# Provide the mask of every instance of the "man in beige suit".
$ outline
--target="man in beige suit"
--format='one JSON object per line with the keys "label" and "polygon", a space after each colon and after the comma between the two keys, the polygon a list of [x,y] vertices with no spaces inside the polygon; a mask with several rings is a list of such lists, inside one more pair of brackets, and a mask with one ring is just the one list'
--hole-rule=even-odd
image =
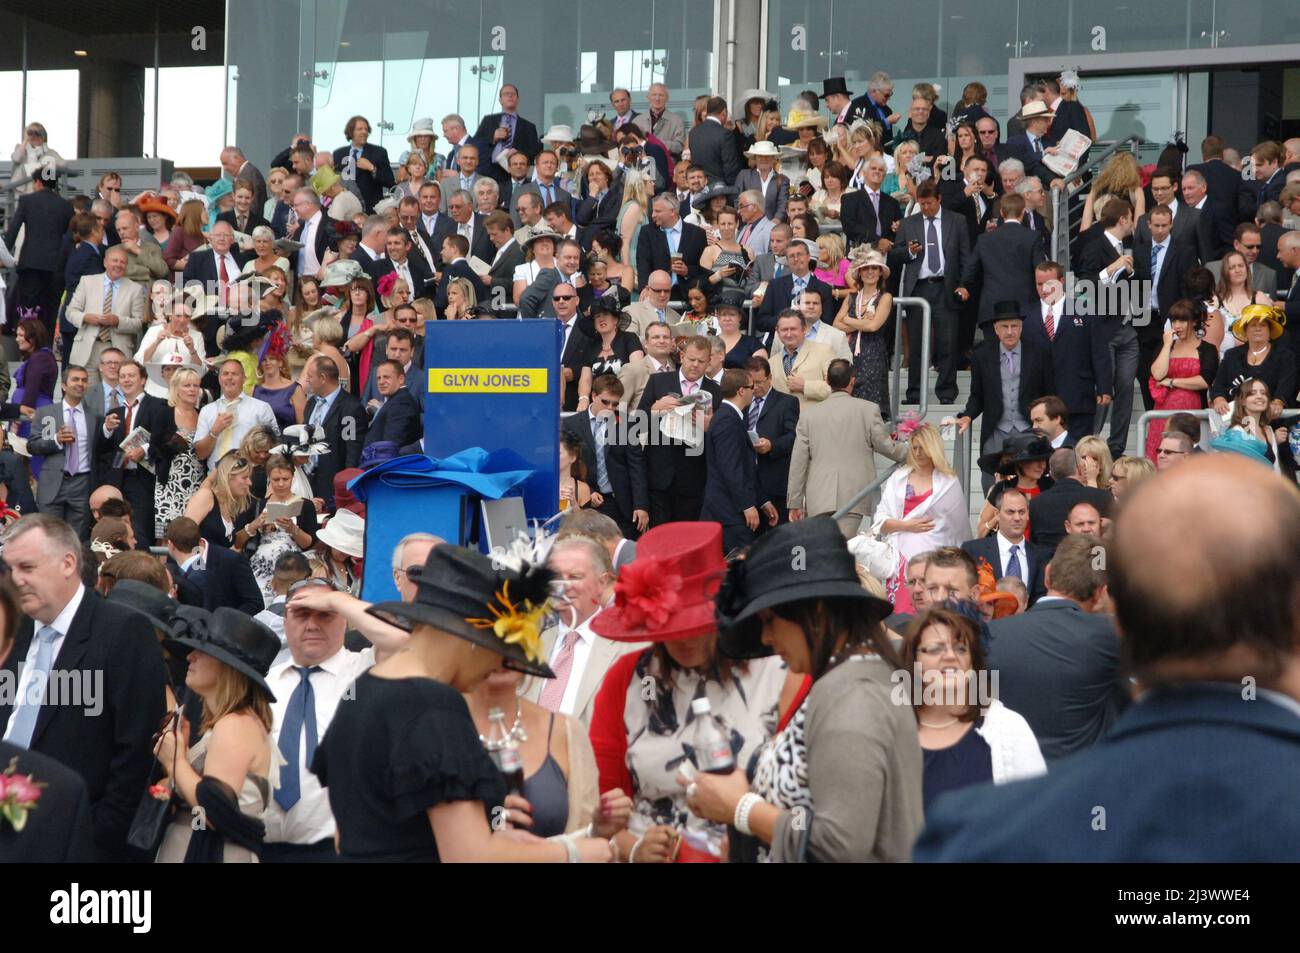
{"label": "man in beige suit", "polygon": [[[900,463],[907,455],[907,443],[893,440],[875,403],[852,396],[853,371],[851,362],[835,359],[826,373],[831,393],[825,401],[808,405],[800,414],[790,466],[787,499],[791,520],[835,512],[876,478],[874,454],[878,453]],[[869,498],[858,503],[838,524],[848,539],[857,533],[863,518],[873,512]]]}
{"label": "man in beige suit", "polygon": [[624,365],[619,372],[619,378],[624,386],[625,398],[623,402],[631,409],[637,408],[650,375],[666,370],[670,372],[676,370],[672,359],[675,352],[672,334],[667,324],[656,321],[646,328],[643,338],[645,344],[646,356],[635,362]]}
{"label": "man in beige suit", "polygon": [[98,384],[99,353],[108,347],[115,347],[127,354],[134,354],[138,346],[144,322],[146,295],[141,286],[125,278],[128,262],[127,251],[119,245],[106,250],[104,257],[105,273],[82,276],[66,310],[66,317],[78,330],[71,349],[69,364],[88,368],[91,387]]}
{"label": "man in beige suit", "polygon": [[548,680],[534,679],[525,697],[553,711],[576,718],[589,728],[595,696],[608,670],[622,654],[643,650],[644,644],[615,642],[593,634],[590,627],[591,619],[610,602],[615,576],[607,548],[589,537],[571,536],[557,541],[551,549],[547,564],[564,580],[568,602],[560,611],[560,621],[543,632],[543,650],[556,677]]}
{"label": "man in beige suit", "polygon": [[629,329],[645,342],[645,332],[652,323],[663,322],[671,326],[679,323],[683,320],[680,313],[667,306],[672,290],[672,276],[666,271],[658,270],[650,273],[639,300],[629,306],[626,310],[633,319]]}
{"label": "man in beige suit", "polygon": [[795,395],[800,403],[801,415],[810,404],[822,401],[829,397],[831,389],[826,380],[826,371],[835,354],[829,346],[806,340],[804,318],[798,310],[789,309],[780,313],[777,321],[776,334],[782,346],[775,348],[770,360],[772,373],[772,386],[783,393]]}

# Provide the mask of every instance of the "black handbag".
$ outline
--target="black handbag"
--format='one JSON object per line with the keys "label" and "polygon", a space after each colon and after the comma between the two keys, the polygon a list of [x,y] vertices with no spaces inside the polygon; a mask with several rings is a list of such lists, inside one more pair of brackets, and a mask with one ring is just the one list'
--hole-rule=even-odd
{"label": "black handbag", "polygon": [[[175,812],[174,786],[175,754],[172,775],[164,781],[151,782],[136,809],[126,839],[128,846],[150,853],[157,852],[166,826]],[[180,721],[180,708],[171,714],[168,724],[160,734],[179,731]],[[167,797],[159,797],[153,792],[160,782],[169,792]]]}

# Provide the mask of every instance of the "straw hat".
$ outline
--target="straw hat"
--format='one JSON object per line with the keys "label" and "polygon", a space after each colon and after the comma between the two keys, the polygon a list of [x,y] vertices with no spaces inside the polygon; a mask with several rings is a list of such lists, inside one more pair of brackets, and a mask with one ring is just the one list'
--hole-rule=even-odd
{"label": "straw hat", "polygon": [[786,128],[792,131],[811,126],[823,130],[830,124],[826,117],[817,113],[807,112],[793,108],[792,107],[784,124]]}
{"label": "straw hat", "polygon": [[1054,117],[1054,113],[1048,105],[1040,100],[1035,100],[1026,104],[1015,117],[1023,121],[1027,121],[1038,118],[1051,119]]}
{"label": "straw hat", "polygon": [[1270,340],[1276,340],[1282,335],[1286,322],[1286,314],[1279,309],[1264,304],[1252,304],[1244,308],[1240,316],[1231,326],[1231,330],[1234,336],[1242,342],[1246,342],[1246,326],[1255,321],[1262,321],[1268,323],[1270,330]]}
{"label": "straw hat", "polygon": [[407,142],[414,147],[413,139],[418,136],[431,136],[435,143],[439,138],[438,134],[434,131],[434,119],[426,117],[414,120],[411,128],[406,135]]}
{"label": "straw hat", "polygon": [[319,541],[349,556],[356,558],[364,558],[364,543],[365,521],[361,516],[349,510],[339,509],[318,534]]}
{"label": "straw hat", "polygon": [[882,271],[881,283],[889,278],[890,272],[885,256],[880,252],[865,245],[858,245],[853,248],[849,255],[850,265],[849,269],[850,273],[855,273],[867,267],[879,267]]}
{"label": "straw hat", "polygon": [[748,157],[771,157],[775,158],[779,157],[780,153],[779,149],[771,142],[766,140],[755,141],[755,143],[743,153]]}

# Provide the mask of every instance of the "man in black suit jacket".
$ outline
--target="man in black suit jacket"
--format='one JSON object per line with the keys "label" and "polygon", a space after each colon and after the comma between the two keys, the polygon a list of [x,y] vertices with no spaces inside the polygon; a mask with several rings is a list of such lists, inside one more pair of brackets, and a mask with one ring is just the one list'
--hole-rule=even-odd
{"label": "man in black suit jacket", "polygon": [[216,217],[216,221],[222,221],[228,223],[235,230],[251,236],[253,229],[262,226],[270,227],[271,223],[261,215],[261,206],[250,207],[245,214],[243,224],[239,220],[239,215],[236,208],[221,213]]}
{"label": "man in black suit jacket", "polygon": [[688,140],[692,164],[706,173],[710,183],[720,180],[731,186],[744,165],[738,151],[735,134],[726,126],[728,117],[727,104],[723,98],[715,96],[707,101],[705,119],[690,130]]}
{"label": "man in black suit jacket", "polygon": [[970,244],[973,249],[977,237],[985,233],[987,223],[993,215],[996,193],[988,179],[988,163],[981,155],[969,156],[963,169],[956,180],[940,179],[941,205],[963,216],[967,222]]}
{"label": "man in black suit jacket", "polygon": [[[703,391],[711,395],[715,410],[721,403],[719,386],[705,376],[710,354],[710,348],[707,338],[698,337],[689,341],[682,352],[681,365],[676,374],[656,373],[650,375],[637,408],[651,433],[647,435],[648,445],[633,454],[644,469],[649,496],[651,526],[674,521],[694,521],[699,519],[703,498],[707,469],[703,445],[689,446],[684,442],[663,437],[660,428],[661,416],[679,404],[677,397]],[[694,412],[697,423],[705,414],[698,407]]]}
{"label": "man in black suit jacket", "polygon": [[1185,172],[1197,172],[1205,181],[1205,193],[1209,203],[1224,209],[1230,233],[1237,223],[1242,202],[1242,192],[1247,188],[1240,171],[1227,164],[1223,158],[1225,144],[1220,137],[1211,134],[1203,140],[1201,146],[1202,162],[1187,166]]}
{"label": "man in black suit jacket", "polygon": [[1120,664],[1120,641],[1112,620],[1102,607],[1107,603],[1105,579],[1095,567],[1095,555],[1102,541],[1088,535],[1067,538],[1048,565],[1046,575],[1047,595],[1026,613],[1006,617],[989,624],[988,667],[999,672],[999,699],[1027,720],[1047,764],[1092,746],[1104,735],[1130,701]]}
{"label": "man in black suit jacket", "polygon": [[[46,514],[31,514],[12,529],[2,557],[21,596],[22,613],[13,650],[4,664],[5,676],[18,690],[0,695],[0,725],[8,742],[53,758],[80,774],[89,794],[96,853],[100,861],[152,861],[125,845],[126,835],[153,766],[152,736],[164,717],[166,675],[160,647],[152,629],[140,626],[138,616],[127,608],[108,603],[83,585],[80,575],[80,543],[68,525]],[[50,675],[45,691],[34,696],[27,688],[42,669]]]}
{"label": "man in black suit jacket", "polygon": [[[860,244],[868,244],[885,252],[891,245],[880,246],[882,242],[892,243],[895,233],[895,225],[902,220],[902,208],[893,196],[880,190],[886,172],[883,157],[873,157],[867,161],[864,187],[845,193],[841,201],[840,220],[844,234],[851,248]],[[879,216],[876,212],[877,202],[879,206]]]}
{"label": "man in black suit jacket", "polygon": [[503,111],[489,114],[483,117],[473,139],[482,158],[480,164],[482,171],[503,185],[509,176],[496,159],[503,153],[512,151],[524,154],[531,165],[542,146],[535,124],[517,114],[519,94],[517,87],[510,83],[504,83],[500,89],[499,100]]}
{"label": "man in black suit jacket", "polygon": [[[73,215],[73,206],[57,192],[57,181],[38,175],[32,179],[33,192],[19,198],[16,210],[9,222],[5,234],[5,244],[11,250],[15,249],[19,231],[25,227],[23,243],[18,255],[18,281],[16,301],[20,308],[40,308],[40,318],[52,335],[60,290],[58,280],[64,268],[63,242]],[[17,315],[10,316],[10,324],[17,324]]]}
{"label": "man in black suit jacket", "polygon": [[1109,517],[1113,498],[1108,491],[1088,486],[1084,483],[1082,460],[1072,448],[1061,448],[1053,453],[1049,464],[1053,485],[1038,495],[1030,504],[1030,543],[1055,551],[1066,535],[1065,522],[1074,506],[1082,501],[1092,504],[1103,518]]}
{"label": "man in black suit jacket", "polygon": [[436,291],[436,284],[433,278],[433,274],[422,254],[412,254],[412,244],[409,234],[397,225],[388,229],[386,237],[386,257],[376,263],[376,283],[388,273],[397,272],[410,286],[412,300],[416,298],[434,298]]}
{"label": "man in black suit jacket", "polygon": [[[707,237],[703,229],[681,220],[678,203],[673,193],[659,193],[652,202],[652,216],[654,227],[642,227],[638,242],[636,267],[639,287],[646,287],[651,272],[662,270],[673,275],[674,293],[684,299],[685,289],[696,283],[705,274],[700,264],[700,259],[707,245]],[[677,258],[672,257],[668,235],[671,231],[676,237]]]}
{"label": "man in black suit jacket", "polygon": [[178,569],[173,578],[191,583],[201,597],[201,607],[211,611],[223,606],[253,615],[264,609],[264,601],[248,560],[244,554],[201,538],[197,524],[186,516],[171,522],[164,534],[164,542],[172,562]]}
{"label": "man in black suit jacket", "polygon": [[[1004,301],[995,305],[992,321],[993,336],[985,340],[972,354],[971,389],[966,405],[958,419],[959,425],[964,432],[976,417],[985,415],[981,432],[981,455],[999,450],[1009,435],[1029,430],[1029,405],[1039,397],[1055,392],[1052,359],[1045,345],[1035,339],[1023,336],[1023,310],[1020,302]],[[1004,407],[1004,382],[1010,366],[1016,371],[1017,406]]]}
{"label": "man in black suit jacket", "polygon": [[1001,199],[1004,223],[992,231],[982,232],[974,243],[972,255],[968,258],[961,277],[962,286],[972,289],[979,288],[978,320],[981,325],[992,319],[994,302],[1012,300],[1022,302],[1036,298],[1034,283],[1035,267],[1046,259],[1043,244],[1037,232],[1023,225],[1020,220],[1024,210],[1024,197],[1014,193]]}
{"label": "man in black suit jacket", "polygon": [[1172,238],[1174,242],[1185,246],[1194,259],[1199,259],[1201,252],[1197,226],[1200,211],[1179,201],[1180,179],[1176,171],[1158,168],[1152,175],[1150,184],[1154,204],[1148,206],[1148,211],[1139,219],[1135,233],[1135,241],[1149,241],[1150,235],[1148,222],[1152,211],[1158,206],[1168,207],[1173,218]]}
{"label": "man in black suit jacket", "polygon": [[[378,397],[366,406],[373,414],[365,436],[363,447],[382,441],[394,442],[400,447],[418,440],[423,434],[420,409],[409,387],[404,370],[397,361],[385,359],[372,368],[372,377],[375,381]],[[413,372],[419,374],[424,373],[413,367]]]}
{"label": "man in black suit jacket", "polygon": [[[625,393],[624,385],[616,376],[610,374],[597,377],[593,380],[590,407],[562,419],[562,430],[575,435],[582,441],[584,462],[587,472],[586,480],[593,492],[601,494],[601,502],[594,507],[617,522],[624,538],[635,539],[649,524],[649,499],[644,468],[638,464],[631,446],[623,438],[627,428],[627,421],[618,419],[616,411]],[[601,485],[598,447],[603,447],[606,483]],[[596,434],[604,430],[604,439],[598,441]]]}
{"label": "man in black suit jacket", "polygon": [[813,273],[809,241],[800,239],[791,241],[786,250],[786,262],[788,269],[770,282],[767,290],[754,314],[754,327],[756,331],[774,332],[780,315],[784,311],[797,306],[795,287],[796,280],[800,282],[803,291],[817,293],[822,301],[822,321],[832,323],[838,307],[833,288]]}
{"label": "man in black suit jacket", "polygon": [[[1072,301],[1064,296],[1063,269],[1056,262],[1046,262],[1035,268],[1036,296],[1025,304],[1025,320],[1022,335],[1048,345],[1051,350],[1055,394],[1066,404],[1069,440],[1073,443],[1092,432],[1098,408],[1111,403],[1114,391],[1114,374],[1108,333],[1097,316],[1077,314]],[[1050,338],[1047,329],[1049,317],[1052,328]]]}
{"label": "man in black suit jacket", "polygon": [[1015,488],[1003,491],[998,503],[998,531],[990,536],[966,541],[960,545],[978,564],[981,559],[987,560],[997,580],[1013,574],[1024,582],[1029,594],[1029,601],[1032,606],[1046,591],[1044,580],[1044,569],[1051,556],[1051,551],[1025,541],[1025,530],[1029,520],[1028,498]]}
{"label": "man in black suit jacket", "polygon": [[[970,294],[960,283],[960,277],[970,254],[969,232],[964,218],[941,209],[939,187],[932,181],[926,181],[917,188],[919,212],[904,219],[889,255],[890,270],[900,271],[899,288],[902,296],[923,296],[931,306],[931,327],[935,342],[933,357],[939,369],[935,392],[941,404],[955,402],[958,390],[956,379],[959,332],[959,306],[969,300]],[[923,372],[928,378],[928,369],[922,369],[920,360],[910,361],[905,402],[917,403]],[[922,323],[920,312],[910,314],[907,325],[911,353],[921,355]],[[932,221],[938,238],[938,248],[928,246]]]}
{"label": "man in black suit jacket", "polygon": [[743,550],[754,541],[761,522],[766,522],[769,527],[777,525],[778,513],[757,479],[754,447],[749,438],[746,416],[752,393],[752,385],[749,370],[729,369],[723,372],[721,388],[722,403],[715,414],[705,438],[707,477],[700,516],[702,520],[719,522],[722,526],[724,552]]}
{"label": "man in black suit jacket", "polygon": [[309,479],[315,496],[323,500],[327,511],[332,513],[336,509],[333,482],[338,471],[358,466],[368,422],[365,407],[358,398],[340,387],[337,365],[327,357],[317,357],[309,362],[306,380],[312,395],[305,409],[305,421],[310,425],[323,427],[330,452],[319,455],[316,461],[308,463]]}
{"label": "man in black suit jacket", "polygon": [[452,233],[444,236],[440,251],[444,263],[439,279],[434,301],[439,317],[443,316],[447,306],[447,287],[452,279],[461,278],[470,282],[472,287],[477,288],[481,287],[481,283],[469,264],[467,257],[469,250],[469,241],[462,236]]}
{"label": "man in black suit jacket", "polygon": [[[773,388],[770,365],[766,358],[754,357],[746,364],[753,386],[753,399],[746,413],[746,422],[760,437],[754,448],[757,458],[757,477],[760,493],[774,505],[778,515],[778,524],[788,522],[787,495],[791,455],[795,442],[800,406],[796,397]],[[765,523],[760,526],[760,534],[770,527]]]}
{"label": "man in black suit jacket", "polygon": [[373,283],[377,284],[379,279],[385,271],[386,250],[388,235],[388,227],[382,219],[376,216],[369,219],[364,226],[357,246],[351,255],[351,260],[359,264]]}
{"label": "man in black suit jacket", "polygon": [[469,243],[469,255],[484,261],[490,261],[495,251],[485,227],[485,216],[475,211],[472,197],[468,193],[458,192],[451,197],[449,205],[449,213],[452,220],[451,232],[460,234],[462,225],[470,230]]}
{"label": "man in black suit jacket", "polygon": [[157,482],[155,474],[146,465],[144,449],[138,447],[122,452],[121,445],[126,436],[137,427],[143,427],[151,434],[158,434],[165,427],[164,418],[174,414],[167,401],[144,393],[147,371],[133,360],[126,360],[119,370],[119,387],[124,398],[123,406],[106,408],[106,425],[115,418],[116,424],[105,444],[105,452],[113,455],[106,472],[106,482],[119,488],[132,509],[131,520],[138,546],[148,546],[155,539],[155,494]]}
{"label": "man in black suit jacket", "polygon": [[[1203,262],[1218,260],[1231,248],[1238,218],[1238,200],[1241,183],[1240,174],[1219,160],[1188,168],[1182,175],[1180,187],[1183,204],[1187,207],[1198,209],[1197,232],[1198,254]],[[1212,179],[1218,179],[1219,198],[1211,195]],[[1232,178],[1232,187],[1224,182],[1221,170],[1226,170]]]}
{"label": "man in black suit jacket", "polygon": [[[1148,386],[1151,365],[1162,348],[1166,310],[1183,297],[1183,282],[1188,272],[1198,264],[1195,255],[1172,237],[1172,219],[1169,209],[1161,206],[1151,210],[1144,233],[1135,235],[1134,261],[1137,278],[1152,291],[1150,300],[1139,302],[1142,312],[1134,318],[1139,347],[1137,376],[1146,410],[1155,409],[1155,403]],[[1153,267],[1157,278],[1153,287]],[[1157,246],[1160,253],[1153,253]]]}
{"label": "man in black suit jacket", "polygon": [[384,189],[394,187],[396,183],[388,154],[385,148],[368,142],[370,127],[365,117],[355,116],[350,119],[345,128],[345,136],[350,143],[333,151],[333,167],[343,179],[355,182],[366,213],[371,213],[382,198]]}
{"label": "man in black suit jacket", "polygon": [[489,273],[490,283],[480,296],[486,295],[492,305],[511,303],[512,298],[514,269],[525,261],[523,247],[513,239],[514,227],[508,213],[498,210],[485,218],[484,223],[485,230],[493,246],[492,257],[486,259],[490,265]]}
{"label": "man in black suit jacket", "polygon": [[249,257],[241,251],[234,242],[233,228],[228,223],[218,221],[213,224],[209,233],[210,249],[192,252],[183,273],[183,284],[200,283],[207,293],[215,293],[220,284],[221,272],[219,261],[224,257],[228,284],[233,285]]}

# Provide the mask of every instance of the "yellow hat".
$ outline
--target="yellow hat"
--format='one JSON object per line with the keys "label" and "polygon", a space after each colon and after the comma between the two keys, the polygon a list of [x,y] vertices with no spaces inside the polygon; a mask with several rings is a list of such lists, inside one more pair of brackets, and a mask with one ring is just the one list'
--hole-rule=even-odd
{"label": "yellow hat", "polygon": [[1286,316],[1284,312],[1269,305],[1253,304],[1244,308],[1240,316],[1231,326],[1232,333],[1239,341],[1246,342],[1246,326],[1255,321],[1263,321],[1268,323],[1270,328],[1270,340],[1276,340],[1282,335],[1286,322]]}
{"label": "yellow hat", "polygon": [[328,166],[322,166],[311,176],[310,185],[318,196],[323,194],[334,185],[341,180],[337,172]]}

